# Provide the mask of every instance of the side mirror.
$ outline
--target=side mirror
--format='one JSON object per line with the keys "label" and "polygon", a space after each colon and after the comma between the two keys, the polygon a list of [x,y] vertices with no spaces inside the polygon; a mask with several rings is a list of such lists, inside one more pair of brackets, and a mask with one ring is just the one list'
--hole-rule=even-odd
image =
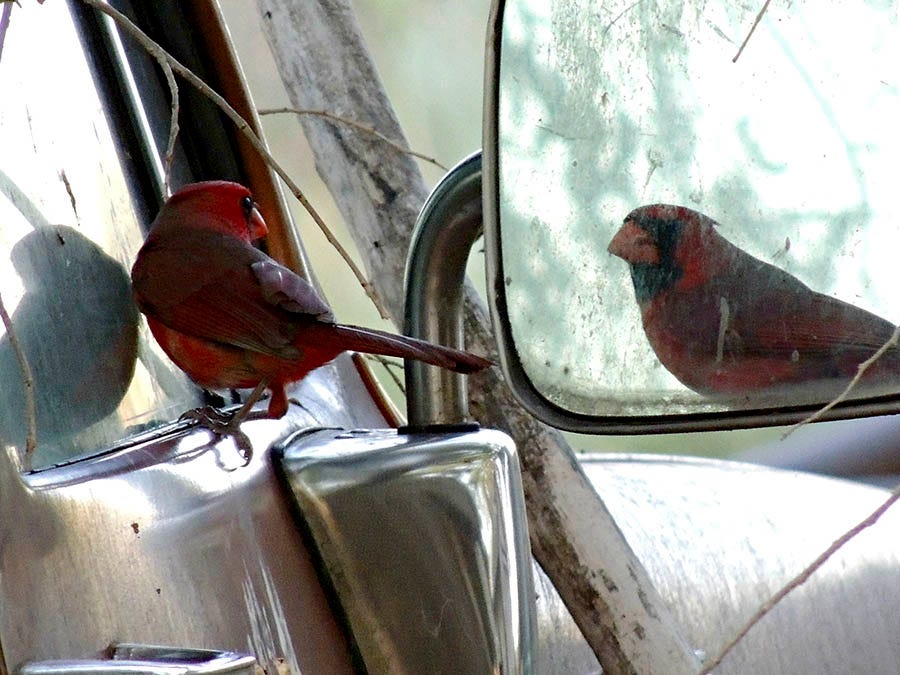
{"label": "side mirror", "polygon": [[[666,2],[622,5],[524,1],[498,3],[492,43],[484,153],[486,246],[503,366],[518,396],[532,413],[559,428],[604,433],[636,433],[782,424],[803,419],[842,393],[864,363],[892,339],[900,308],[892,271],[900,208],[893,194],[900,141],[895,131],[900,102],[888,65],[898,34],[895,5],[854,7],[836,1],[770,6],[738,58],[738,51],[759,9],[719,3]],[[900,350],[892,345],[828,415],[837,418],[898,411],[900,401]]]}

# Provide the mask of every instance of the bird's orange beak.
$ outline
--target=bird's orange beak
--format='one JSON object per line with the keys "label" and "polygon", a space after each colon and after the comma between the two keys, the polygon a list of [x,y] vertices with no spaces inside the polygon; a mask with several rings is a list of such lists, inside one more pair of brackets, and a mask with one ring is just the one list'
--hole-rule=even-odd
{"label": "bird's orange beak", "polygon": [[649,233],[630,220],[626,220],[611,241],[608,247],[608,252],[621,258],[630,264],[640,263],[653,264],[660,264],[660,255],[658,247]]}
{"label": "bird's orange beak", "polygon": [[254,241],[266,236],[268,232],[267,226],[256,204],[254,202],[254,206],[250,214],[249,221],[249,226],[250,240]]}

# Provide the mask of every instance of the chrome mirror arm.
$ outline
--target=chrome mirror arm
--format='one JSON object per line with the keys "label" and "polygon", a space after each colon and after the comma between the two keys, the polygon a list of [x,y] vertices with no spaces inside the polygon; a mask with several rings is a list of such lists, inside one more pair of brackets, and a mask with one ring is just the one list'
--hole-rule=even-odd
{"label": "chrome mirror arm", "polygon": [[[460,161],[438,184],[424,204],[416,223],[406,267],[404,334],[456,348],[464,348],[462,311],[463,285],[466,265],[472,245],[482,232],[481,165],[481,150]],[[409,427],[416,428],[438,425],[458,425],[467,423],[468,409],[465,385],[465,376],[418,362],[407,361],[405,371]]]}

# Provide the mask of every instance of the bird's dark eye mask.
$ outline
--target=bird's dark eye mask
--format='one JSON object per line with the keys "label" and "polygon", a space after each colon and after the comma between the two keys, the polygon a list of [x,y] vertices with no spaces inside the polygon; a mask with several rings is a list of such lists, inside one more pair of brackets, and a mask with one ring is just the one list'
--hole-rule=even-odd
{"label": "bird's dark eye mask", "polygon": [[658,246],[660,260],[659,264],[635,263],[630,266],[631,275],[635,290],[636,299],[640,302],[649,300],[658,293],[671,287],[682,277],[683,271],[676,261],[674,253],[681,234],[683,226],[681,222],[652,218],[633,220],[636,224],[650,234]]}

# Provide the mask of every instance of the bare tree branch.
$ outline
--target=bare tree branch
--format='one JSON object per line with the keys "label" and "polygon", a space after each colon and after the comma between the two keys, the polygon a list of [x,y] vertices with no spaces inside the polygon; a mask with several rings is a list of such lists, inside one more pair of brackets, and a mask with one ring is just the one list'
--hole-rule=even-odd
{"label": "bare tree branch", "polygon": [[433,158],[412,150],[390,139],[371,126],[357,122],[324,110],[317,110],[282,107],[281,108],[263,109],[258,110],[259,115],[266,115],[284,113],[291,113],[299,115],[309,115],[318,116],[340,124],[346,125],[375,137],[399,152],[410,155],[432,164],[447,172],[448,167]]}
{"label": "bare tree branch", "polygon": [[766,0],[756,17],[747,35],[740,46],[737,53],[732,60],[733,63],[736,63],[743,52],[746,46],[762,19],[769,6],[771,0]]}

